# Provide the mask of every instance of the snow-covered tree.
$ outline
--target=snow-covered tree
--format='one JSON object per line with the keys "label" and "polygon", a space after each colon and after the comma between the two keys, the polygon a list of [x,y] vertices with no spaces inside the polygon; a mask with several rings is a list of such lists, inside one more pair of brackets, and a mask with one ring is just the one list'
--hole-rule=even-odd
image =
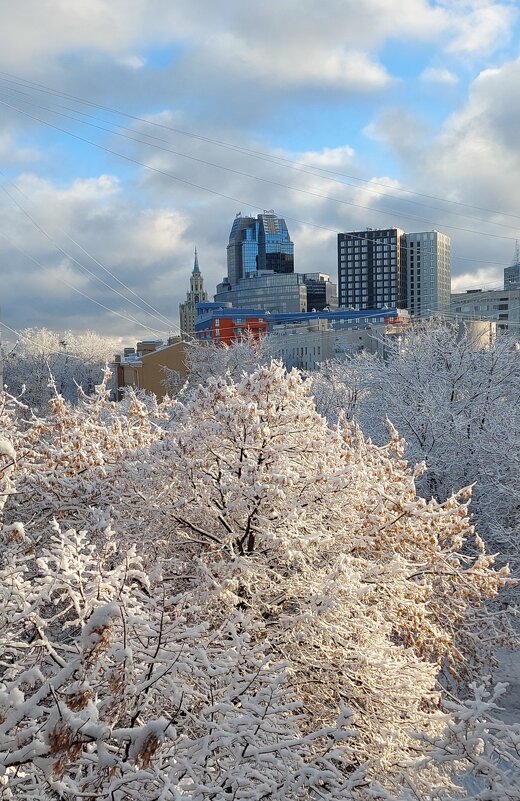
{"label": "snow-covered tree", "polygon": [[470,327],[464,330],[456,324],[434,322],[416,326],[403,343],[388,343],[388,358],[384,361],[374,357],[326,366],[314,378],[314,390],[319,408],[334,420],[344,407],[350,418],[358,421],[366,434],[381,443],[386,440],[387,418],[396,426],[407,445],[406,455],[413,462],[427,461],[428,470],[417,488],[426,497],[447,498],[456,488],[470,483],[475,485],[471,509],[479,529],[507,559],[512,558],[519,564],[520,493],[517,479],[520,469],[520,353],[514,340],[507,336],[500,336],[486,346]]}
{"label": "snow-covered tree", "polygon": [[[417,498],[415,484],[423,469],[409,469],[396,431],[387,445],[374,446],[351,421],[332,427],[316,411],[305,380],[275,363],[237,381],[215,378],[181,402],[153,410],[139,401],[126,427],[102,395],[75,408],[66,406],[40,438],[25,420],[20,435],[9,426],[0,453],[0,490],[7,499],[0,549],[0,784],[3,799],[115,799],[210,801],[303,801],[434,800],[465,797],[460,785],[471,771],[483,773],[494,737],[499,741],[505,759],[514,757],[514,737],[506,739],[495,725],[488,736],[482,704],[474,703],[460,726],[461,708],[448,709],[440,680],[443,671],[463,681],[478,675],[494,642],[502,640],[499,615],[487,615],[483,604],[508,582],[506,569],[498,571],[469,524],[463,493],[441,503]],[[75,526],[69,530],[47,516],[43,526],[37,519],[49,506],[65,522],[64,505],[84,476],[90,483],[89,504],[74,499]],[[83,529],[93,521],[88,506],[95,503],[113,509],[113,523],[104,512],[92,539]],[[25,499],[11,493],[29,485],[25,473],[42,469],[41,489]],[[511,796],[518,784],[513,775],[504,786]],[[9,504],[24,517],[7,516]],[[132,530],[135,547],[125,545]],[[483,741],[478,762],[477,734]],[[466,552],[473,541],[476,555]]]}
{"label": "snow-covered tree", "polygon": [[187,360],[189,383],[195,387],[200,383],[205,383],[208,379],[228,375],[235,380],[239,379],[244,372],[251,372],[259,366],[271,361],[271,350],[269,337],[256,337],[251,333],[246,332],[243,337],[229,345],[210,342],[200,343],[187,351]]}
{"label": "snow-covered tree", "polygon": [[29,407],[38,408],[41,412],[45,412],[47,401],[57,392],[69,401],[74,401],[77,394],[77,384],[88,394],[92,393],[96,384],[101,380],[104,367],[112,359],[117,346],[115,342],[90,331],[80,334],[69,331],[59,332],[42,329],[29,329],[20,332],[19,338],[15,345],[4,347],[4,383],[12,395],[19,395],[24,387],[24,401]]}

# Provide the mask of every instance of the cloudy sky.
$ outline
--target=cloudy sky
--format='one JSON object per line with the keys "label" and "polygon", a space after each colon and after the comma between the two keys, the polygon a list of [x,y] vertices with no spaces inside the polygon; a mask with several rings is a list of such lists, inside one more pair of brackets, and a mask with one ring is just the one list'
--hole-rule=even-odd
{"label": "cloudy sky", "polygon": [[14,330],[30,326],[94,331],[126,340],[174,332],[192,266],[195,245],[209,294],[225,273],[227,238],[235,214],[273,209],[286,219],[295,247],[296,270],[336,273],[336,232],[394,225],[409,231],[441,230],[452,236],[454,290],[501,286],[503,268],[511,262],[520,228],[520,4],[515,0],[270,0],[258,3],[235,0],[0,0],[0,303],[3,322]]}

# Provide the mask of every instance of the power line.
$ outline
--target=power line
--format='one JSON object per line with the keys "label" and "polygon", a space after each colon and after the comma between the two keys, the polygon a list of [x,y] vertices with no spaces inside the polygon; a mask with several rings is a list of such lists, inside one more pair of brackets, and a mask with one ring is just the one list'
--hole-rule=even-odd
{"label": "power line", "polygon": [[[87,273],[100,283],[137,308],[162,323],[166,323],[171,328],[176,327],[174,323],[169,320],[128,287],[107,268],[78,243],[66,232],[57,226],[60,231],[66,236],[91,259],[108,274],[121,285],[156,313],[151,314],[133,301],[125,296],[115,288],[111,286],[57,244],[51,236],[34,218],[7,190],[2,184],[0,187],[4,192],[21,211],[27,216],[30,221],[53,245],[56,249],[73,262],[82,270]],[[30,200],[15,183],[9,182],[20,194],[28,200]],[[0,175],[5,175],[0,169]]]}
{"label": "power line", "polygon": [[[378,214],[395,214],[405,218],[436,227],[440,225],[427,219],[406,212],[398,211],[388,207],[376,208],[335,197],[313,190],[306,189],[259,176],[182,153],[154,143],[147,143],[137,137],[130,136],[99,125],[74,118],[62,113],[40,106],[47,111],[116,136],[184,158],[234,174],[284,189],[301,193],[322,200],[326,200],[347,206],[369,210]],[[57,129],[62,132],[101,148],[101,145],[85,138],[79,137],[72,132],[54,125],[31,114],[4,100],[0,100],[1,104],[33,119],[43,124]],[[516,242],[517,236],[508,236],[481,231],[443,223],[441,227],[482,236],[504,239]],[[499,223],[477,220],[484,223],[510,229],[510,226]],[[148,168],[151,165],[141,162],[137,162]],[[181,180],[177,176],[169,175],[176,180]],[[122,156],[122,154],[109,150],[117,155]],[[201,187],[206,191],[212,191],[205,187]]]}
{"label": "power line", "polygon": [[308,168],[328,175],[337,176],[400,192],[480,211],[487,213],[496,214],[518,220],[520,216],[497,210],[466,203],[425,193],[421,193],[406,187],[399,187],[362,178],[326,168],[289,159],[238,145],[177,128],[100,104],[72,94],[60,91],[41,83],[33,82],[10,73],[0,71],[0,80],[40,92],[63,98],[138,122],[184,136],[265,160],[278,162],[282,165],[289,165]]}
{"label": "power line", "polygon": [[[154,142],[147,142],[140,138],[134,130],[117,124],[119,131],[62,112],[34,102],[27,93],[8,87],[7,91],[14,92],[29,98],[26,102],[22,98],[21,102],[70,120],[125,139],[189,160],[219,169],[244,177],[307,194],[315,194],[314,192],[267,179],[244,171],[184,153]],[[301,169],[298,163],[285,164],[266,155],[263,160],[286,168],[295,170],[299,173],[325,179],[330,182],[336,183],[343,187],[348,186],[358,189],[361,187],[344,181],[340,181],[326,175],[319,174],[318,168],[306,169]],[[449,212],[465,219],[510,230],[511,226],[491,220],[486,220],[479,217],[466,215],[456,211]],[[57,104],[59,108],[64,108],[74,114],[108,124],[105,120],[101,120],[80,110]],[[344,200],[319,193],[315,196],[336,202],[370,209],[371,207],[353,203]],[[366,181],[367,185],[362,189],[380,197],[399,199],[373,188],[372,182]],[[449,210],[438,206],[433,206],[429,204],[419,204],[415,201],[403,198],[403,202],[424,208],[431,208],[445,212]],[[404,213],[407,218],[430,224],[431,221]],[[393,209],[383,207],[378,213],[390,213],[403,214]],[[148,134],[141,132],[146,137],[167,143],[167,140],[149,136]],[[120,131],[128,131],[134,135],[125,134]],[[20,111],[17,106],[10,106],[15,110]]]}
{"label": "power line", "polygon": [[[199,184],[152,165],[146,163],[101,144],[74,133],[35,116],[4,101],[0,100],[0,104],[13,109],[19,113],[44,125],[120,158],[168,178],[194,188],[254,209],[264,210],[265,206],[249,202]],[[442,227],[489,237],[517,242],[515,237],[507,237],[502,235],[487,233],[450,225],[446,225]],[[333,233],[337,235],[337,230],[329,227],[284,214],[285,218],[297,223]],[[388,211],[378,211],[369,207],[345,201],[337,200],[347,205],[362,208],[367,208],[378,213],[388,214]],[[309,195],[325,199],[336,200],[325,195],[295,188],[295,189]],[[460,260],[475,262],[479,262],[482,260],[464,257],[456,257]],[[293,188],[280,183],[261,179],[278,186],[288,189]],[[364,241],[364,237],[359,236],[353,237]],[[430,224],[431,221],[421,220]],[[404,217],[411,218],[406,213]]]}
{"label": "power line", "polygon": [[[86,293],[70,284],[63,278],[59,280],[68,288],[77,293],[109,312],[129,322],[136,324],[148,331],[161,335],[169,332],[163,331],[159,331],[144,324],[135,318],[123,314],[107,306],[91,297]],[[8,238],[4,233],[0,231],[0,236],[6,240],[13,247],[36,264],[36,265],[45,270],[44,266],[40,261],[30,254],[25,251]]]}
{"label": "power line", "polygon": [[[142,311],[141,307],[126,297],[120,292],[83,265],[55,242],[51,236],[42,228],[26,209],[23,208],[12,196],[4,186],[0,184],[0,187],[15,204],[27,217],[30,221],[51,243],[61,254],[74,263],[82,270],[98,281],[104,286],[114,292],[124,300],[135,306]],[[80,291],[75,288],[70,285],[76,291]],[[136,318],[130,318],[137,322]],[[150,330],[155,331],[151,327]],[[150,315],[154,317],[155,315]]]}

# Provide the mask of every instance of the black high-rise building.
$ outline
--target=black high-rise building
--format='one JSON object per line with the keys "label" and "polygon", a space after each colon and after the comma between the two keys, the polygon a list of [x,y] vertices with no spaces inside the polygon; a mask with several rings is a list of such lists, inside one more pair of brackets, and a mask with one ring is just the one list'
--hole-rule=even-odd
{"label": "black high-rise building", "polygon": [[371,229],[338,234],[338,292],[340,308],[370,309],[388,307],[407,308],[407,294],[406,243],[404,231],[394,228],[377,230]]}

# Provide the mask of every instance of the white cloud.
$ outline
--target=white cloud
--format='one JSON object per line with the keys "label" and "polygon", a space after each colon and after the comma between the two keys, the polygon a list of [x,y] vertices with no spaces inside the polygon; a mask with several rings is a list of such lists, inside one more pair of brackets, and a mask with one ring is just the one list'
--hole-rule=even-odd
{"label": "white cloud", "polygon": [[457,84],[459,79],[456,74],[446,68],[439,68],[432,67],[424,69],[420,76],[420,80],[430,83],[435,83],[447,85],[453,85]]}
{"label": "white cloud", "polygon": [[472,0],[468,2],[463,2],[450,0],[447,4],[453,26],[453,35],[447,45],[446,50],[450,52],[471,55],[484,55],[505,47],[509,42],[511,34],[512,24],[517,15],[517,10],[510,4],[491,2],[484,0]]}

